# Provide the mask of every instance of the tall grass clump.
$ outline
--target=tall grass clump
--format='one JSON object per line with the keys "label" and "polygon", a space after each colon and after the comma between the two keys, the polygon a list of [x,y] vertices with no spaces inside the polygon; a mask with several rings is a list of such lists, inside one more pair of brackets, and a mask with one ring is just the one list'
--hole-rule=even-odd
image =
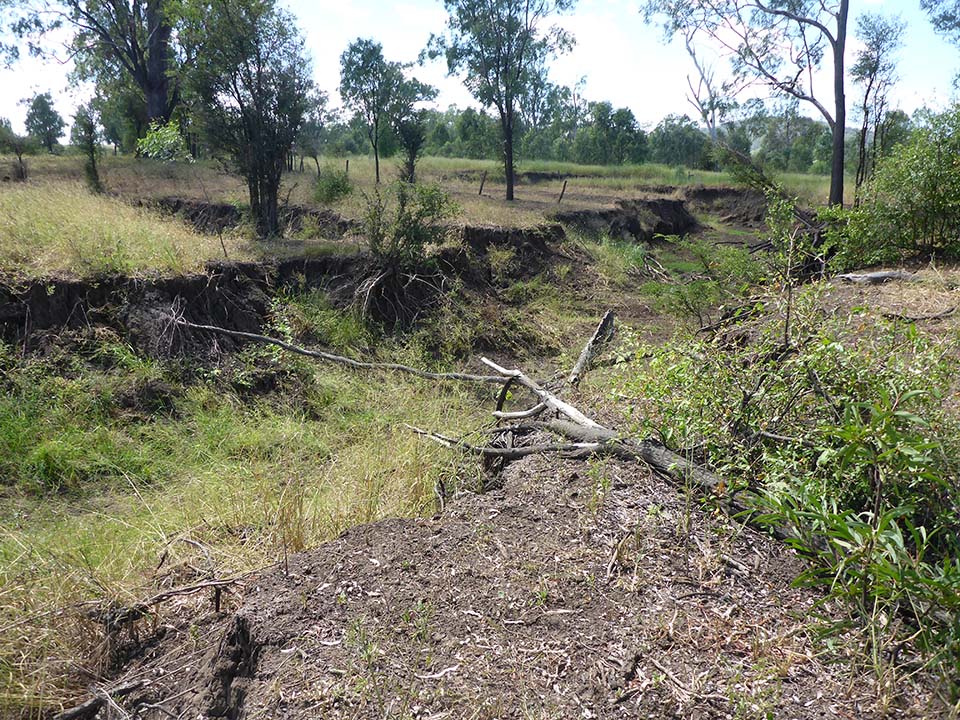
{"label": "tall grass clump", "polygon": [[[205,261],[223,255],[218,237],[195,233],[180,221],[160,216],[146,209],[134,207],[112,197],[91,194],[78,184],[56,183],[32,183],[5,188],[0,199],[0,269],[23,274],[61,274],[84,277],[115,273],[134,273],[152,270],[182,273],[200,269]],[[249,259],[246,243],[238,238],[226,236],[231,258]]]}

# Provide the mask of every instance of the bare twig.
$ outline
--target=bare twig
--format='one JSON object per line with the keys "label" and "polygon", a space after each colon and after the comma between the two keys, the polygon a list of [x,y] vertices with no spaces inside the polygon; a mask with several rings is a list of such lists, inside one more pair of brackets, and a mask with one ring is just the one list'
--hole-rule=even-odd
{"label": "bare twig", "polygon": [[65,710],[54,716],[53,720],[83,720],[94,717],[103,705],[107,704],[111,698],[126,695],[143,686],[145,681],[141,679],[132,681],[118,685],[112,688],[94,688],[92,697],[75,707]]}
{"label": "bare twig", "polygon": [[446,447],[454,449],[461,449],[488,457],[494,457],[512,460],[536,454],[551,453],[558,453],[570,456],[579,456],[585,454],[590,454],[600,451],[601,447],[599,443],[577,443],[543,444],[508,448],[474,445],[461,439],[450,437],[442,434],[424,430],[411,425],[405,424],[408,429],[417,434],[428,438]]}
{"label": "bare twig", "polygon": [[890,320],[899,320],[909,322],[915,322],[944,319],[951,316],[958,310],[958,306],[953,306],[945,310],[932,314],[912,316],[911,315],[896,313],[882,313],[883,317]]}

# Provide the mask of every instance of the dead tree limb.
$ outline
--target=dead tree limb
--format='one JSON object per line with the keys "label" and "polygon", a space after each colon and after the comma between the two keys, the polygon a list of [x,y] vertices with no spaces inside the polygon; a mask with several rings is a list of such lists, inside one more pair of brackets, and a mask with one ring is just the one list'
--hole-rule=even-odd
{"label": "dead tree limb", "polygon": [[958,306],[952,306],[946,310],[932,314],[911,316],[905,314],[884,312],[882,315],[885,319],[909,322],[929,321],[943,319],[951,316],[958,310]]}
{"label": "dead tree limb", "polygon": [[592,359],[599,347],[611,340],[615,332],[613,310],[607,310],[593,334],[584,347],[567,380],[571,384],[576,386],[584,373],[588,370]]}
{"label": "dead tree limb", "polygon": [[113,608],[105,612],[101,611],[91,615],[103,623],[108,634],[127,624],[135,621],[149,614],[151,608],[172,598],[192,595],[207,589],[212,589],[218,594],[225,587],[238,583],[241,578],[236,578],[208,580],[191,585],[164,591],[133,605]]}
{"label": "dead tree limb", "polygon": [[53,720],[84,720],[95,717],[101,708],[111,697],[119,697],[130,693],[144,685],[144,679],[127,682],[111,688],[96,688],[93,696],[84,702],[53,716]]}
{"label": "dead tree limb", "polygon": [[574,422],[588,428],[600,428],[602,427],[571,405],[561,400],[548,391],[542,388],[519,370],[510,370],[503,367],[484,357],[480,361],[502,376],[501,382],[510,379],[531,391],[539,397],[542,403],[559,414],[564,415]]}
{"label": "dead tree limb", "polygon": [[914,279],[914,275],[908,272],[897,270],[890,270],[886,271],[879,271],[864,273],[852,273],[840,274],[837,277],[844,281],[856,284],[881,284],[892,281],[901,280],[909,281]]}
{"label": "dead tree limb", "polygon": [[503,384],[506,378],[498,376],[487,376],[465,373],[435,373],[396,363],[380,363],[360,361],[323,351],[307,349],[279,339],[259,334],[232,330],[216,326],[197,324],[173,317],[174,324],[185,328],[203,331],[256,342],[278,346],[290,352],[361,370],[381,370],[405,373],[424,379],[437,380],[447,380]]}
{"label": "dead tree limb", "polygon": [[535,454],[552,453],[557,453],[573,457],[585,456],[600,451],[602,446],[598,443],[577,443],[543,444],[515,447],[498,447],[473,445],[461,439],[449,437],[442,434],[424,430],[411,425],[405,424],[407,428],[416,434],[430,439],[446,447],[453,449],[461,449],[488,457],[494,457],[509,460],[513,460]]}
{"label": "dead tree limb", "polygon": [[502,420],[509,420],[528,419],[536,416],[547,410],[548,406],[543,402],[540,403],[525,411],[510,412],[496,411],[492,413],[495,418]]}

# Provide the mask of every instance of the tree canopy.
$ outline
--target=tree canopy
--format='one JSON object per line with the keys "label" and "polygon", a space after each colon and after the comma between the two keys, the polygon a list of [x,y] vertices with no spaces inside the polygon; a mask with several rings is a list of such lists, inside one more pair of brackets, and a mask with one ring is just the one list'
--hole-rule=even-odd
{"label": "tree canopy", "polygon": [[514,200],[514,136],[518,111],[517,105],[530,85],[540,74],[539,69],[551,55],[568,50],[573,44],[573,37],[558,27],[551,27],[542,32],[540,25],[548,17],[571,9],[576,0],[444,0],[448,16],[446,34],[431,36],[427,52],[432,57],[445,56],[450,75],[463,74],[465,86],[483,106],[496,108],[500,120],[506,181],[506,200]]}
{"label": "tree canopy", "polygon": [[[845,57],[849,0],[767,0],[648,0],[643,8],[646,20],[660,19],[668,36],[683,34],[688,41],[695,36],[708,36],[730,56],[733,75],[745,84],[761,82],[777,93],[811,104],[822,116],[832,131],[831,182],[829,203],[843,204],[844,164],[846,116],[845,79]],[[815,87],[816,71],[828,54],[832,61],[832,101],[824,100],[824,93]]]}
{"label": "tree canopy", "polygon": [[278,193],[287,158],[298,136],[309,106],[309,94],[312,87],[310,65],[304,54],[303,41],[292,16],[278,8],[272,0],[210,0],[206,8],[192,17],[187,30],[202,51],[197,53],[195,65],[190,75],[190,90],[197,97],[198,110],[208,143],[214,150],[231,156],[248,185],[251,211],[261,238],[273,236],[279,231]]}
{"label": "tree canopy", "polygon": [[25,122],[25,128],[28,134],[39,142],[49,152],[53,153],[67,124],[54,107],[51,93],[35,94],[29,101],[23,101],[28,107]]}
{"label": "tree canopy", "polygon": [[[380,182],[380,154],[382,135],[388,129],[399,130],[402,123],[413,119],[416,103],[436,97],[435,89],[413,78],[407,79],[404,74],[404,67],[401,63],[385,60],[381,44],[368,39],[359,38],[350,44],[341,56],[341,75],[340,92],[346,106],[362,117],[367,129],[367,136],[374,153],[376,182]],[[414,126],[406,125],[407,137],[412,140],[411,130]]]}
{"label": "tree canopy", "polygon": [[[46,55],[52,54],[50,43],[44,40],[50,31],[66,27],[75,31],[65,51],[76,61],[76,74],[80,79],[114,83],[127,79],[140,93],[148,121],[167,122],[181,99],[181,74],[184,52],[178,41],[181,36],[177,31],[183,9],[190,4],[185,0],[7,0],[11,6],[9,29],[28,42],[31,52]],[[16,46],[8,46],[7,59],[17,55]]]}

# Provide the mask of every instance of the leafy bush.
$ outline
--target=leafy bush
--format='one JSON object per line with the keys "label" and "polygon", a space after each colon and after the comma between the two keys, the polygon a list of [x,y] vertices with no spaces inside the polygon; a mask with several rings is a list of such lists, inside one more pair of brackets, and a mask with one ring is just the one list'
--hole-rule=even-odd
{"label": "leafy bush", "polygon": [[137,154],[150,158],[166,162],[181,161],[191,162],[192,158],[181,133],[179,125],[174,119],[165,124],[152,123],[146,136],[137,141]]}
{"label": "leafy bush", "polygon": [[922,335],[912,326],[886,326],[871,334],[850,329],[849,318],[824,319],[813,287],[795,292],[792,343],[784,347],[780,312],[741,328],[741,345],[698,339],[672,347],[642,348],[650,359],[625,370],[620,391],[643,404],[641,427],[676,448],[694,448],[700,460],[715,468],[733,489],[748,487],[761,495],[762,521],[794,532],[793,544],[814,561],[800,581],[821,586],[829,598],[844,601],[853,612],[853,627],[862,627],[875,655],[917,637],[929,663],[940,665],[946,675],[960,669],[960,629],[954,620],[960,608],[960,540],[954,531],[960,521],[960,488],[956,484],[960,417],[941,397],[949,391],[958,368],[954,342]]}
{"label": "leafy bush", "polygon": [[449,229],[441,223],[456,212],[456,206],[440,187],[397,183],[394,187],[395,199],[388,199],[377,189],[367,198],[367,205],[362,220],[363,228],[373,260],[373,272],[358,288],[355,296],[363,319],[378,321],[390,326],[408,323],[418,316],[438,293],[444,278],[427,264],[426,248],[442,241]]}
{"label": "leafy bush", "polygon": [[342,198],[347,196],[353,191],[353,187],[345,170],[341,170],[327,164],[319,170],[315,185],[314,196],[317,202],[324,204],[331,204]]}
{"label": "leafy bush", "polygon": [[908,141],[898,146],[880,164],[870,182],[866,185],[860,206],[846,211],[833,210],[823,216],[832,223],[832,238],[837,254],[833,264],[842,269],[896,260],[906,255],[927,254],[939,251],[954,255],[960,252],[960,105],[950,111],[931,117],[925,126],[916,130]]}
{"label": "leafy bush", "polygon": [[76,113],[72,130],[73,141],[81,150],[85,156],[84,170],[86,183],[89,190],[97,195],[105,191],[99,175],[98,161],[101,154],[100,135],[97,125],[98,121],[96,113],[91,106],[81,106]]}
{"label": "leafy bush", "polygon": [[677,240],[676,248],[683,255],[691,258],[690,262],[681,261],[673,263],[663,260],[664,266],[669,269],[682,269],[682,277],[676,277],[670,282],[647,283],[645,290],[654,296],[663,310],[682,317],[693,317],[697,319],[701,327],[713,323],[715,312],[724,303],[738,304],[744,300],[755,283],[765,278],[765,268],[744,249],[732,246],[722,246],[700,239]]}
{"label": "leafy bush", "polygon": [[395,185],[395,201],[387,200],[377,188],[372,196],[367,196],[367,206],[363,218],[363,227],[371,252],[378,263],[387,268],[408,269],[420,265],[424,259],[426,246],[440,243],[449,230],[441,223],[457,212],[457,206],[441,188],[431,185],[410,185],[402,182]]}

